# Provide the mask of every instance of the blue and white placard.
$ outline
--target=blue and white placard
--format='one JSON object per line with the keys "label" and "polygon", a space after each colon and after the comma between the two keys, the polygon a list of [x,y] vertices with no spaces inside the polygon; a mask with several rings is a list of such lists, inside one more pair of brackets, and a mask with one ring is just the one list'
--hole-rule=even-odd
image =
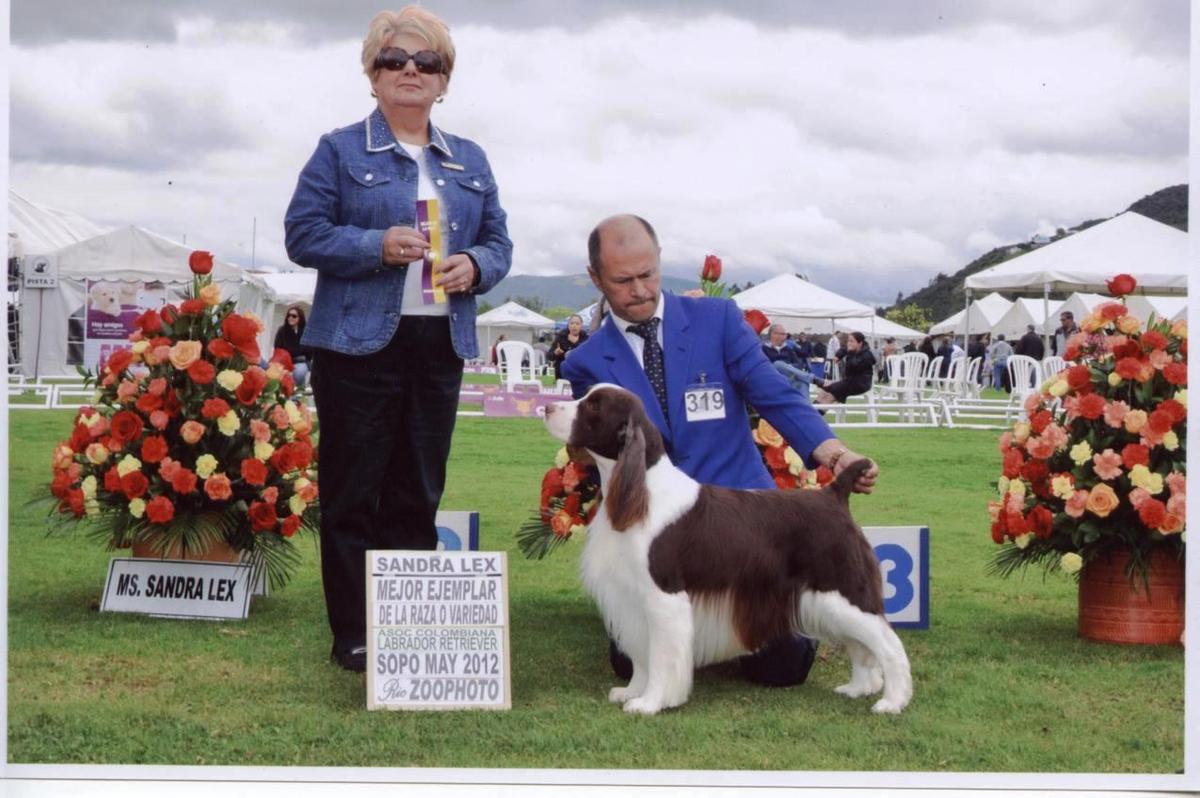
{"label": "blue and white placard", "polygon": [[479,513],[475,511],[439,511],[436,515],[435,523],[438,535],[437,550],[442,551],[476,551],[479,547]]}
{"label": "blue and white placard", "polygon": [[929,528],[924,526],[882,526],[862,528],[880,563],[882,579],[885,616],[894,628],[929,628]]}

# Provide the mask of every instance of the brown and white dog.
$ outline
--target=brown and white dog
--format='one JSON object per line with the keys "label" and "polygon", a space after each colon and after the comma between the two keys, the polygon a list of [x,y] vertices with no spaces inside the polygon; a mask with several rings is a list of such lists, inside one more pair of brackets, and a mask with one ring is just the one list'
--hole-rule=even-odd
{"label": "brown and white dog", "polygon": [[873,550],[849,512],[848,494],[858,475],[871,464],[865,459],[846,468],[829,488],[822,490],[735,490],[697,483],[668,461],[660,433],[648,419],[637,396],[615,385],[595,385],[582,400],[547,405],[545,423],[551,435],[594,456],[601,475],[603,506],[591,524],[581,562],[582,582],[596,601],[612,637],[634,663],[630,684],[610,690],[609,699],[631,713],[652,714],[688,701],[694,668],[744,655],[779,637],[795,632],[845,646],[852,664],[851,679],[835,691],[854,698],[884,692],[871,709],[881,713],[899,713],[910,701],[912,690],[910,667],[903,645],[883,616],[881,575]]}

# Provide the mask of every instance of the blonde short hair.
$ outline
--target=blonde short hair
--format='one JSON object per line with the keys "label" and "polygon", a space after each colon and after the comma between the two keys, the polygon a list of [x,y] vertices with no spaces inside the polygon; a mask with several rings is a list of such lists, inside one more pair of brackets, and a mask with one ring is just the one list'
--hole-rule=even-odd
{"label": "blonde short hair", "polygon": [[408,5],[397,11],[381,11],[373,18],[363,42],[362,55],[363,72],[373,81],[379,72],[374,66],[375,59],[394,36],[404,34],[414,35],[424,40],[443,60],[446,79],[448,81],[453,70],[455,59],[455,49],[447,26],[440,18],[428,11],[415,5]]}

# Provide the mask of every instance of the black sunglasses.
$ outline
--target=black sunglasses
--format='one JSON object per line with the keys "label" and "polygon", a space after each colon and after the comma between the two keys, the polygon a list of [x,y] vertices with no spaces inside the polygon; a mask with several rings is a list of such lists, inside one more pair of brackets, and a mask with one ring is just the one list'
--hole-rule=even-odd
{"label": "black sunglasses", "polygon": [[401,48],[389,47],[381,50],[374,62],[374,68],[392,71],[399,71],[404,69],[410,60],[414,62],[416,69],[420,72],[426,74],[438,74],[443,72],[443,60],[440,54],[432,50],[421,50],[412,54]]}

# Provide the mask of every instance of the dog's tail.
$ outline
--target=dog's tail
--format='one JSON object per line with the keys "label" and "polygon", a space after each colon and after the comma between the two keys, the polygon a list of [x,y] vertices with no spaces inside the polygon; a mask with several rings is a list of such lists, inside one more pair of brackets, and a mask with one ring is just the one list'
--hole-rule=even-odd
{"label": "dog's tail", "polygon": [[830,489],[839,494],[841,498],[847,499],[859,477],[874,464],[869,458],[863,458],[852,463],[844,469],[830,485]]}

